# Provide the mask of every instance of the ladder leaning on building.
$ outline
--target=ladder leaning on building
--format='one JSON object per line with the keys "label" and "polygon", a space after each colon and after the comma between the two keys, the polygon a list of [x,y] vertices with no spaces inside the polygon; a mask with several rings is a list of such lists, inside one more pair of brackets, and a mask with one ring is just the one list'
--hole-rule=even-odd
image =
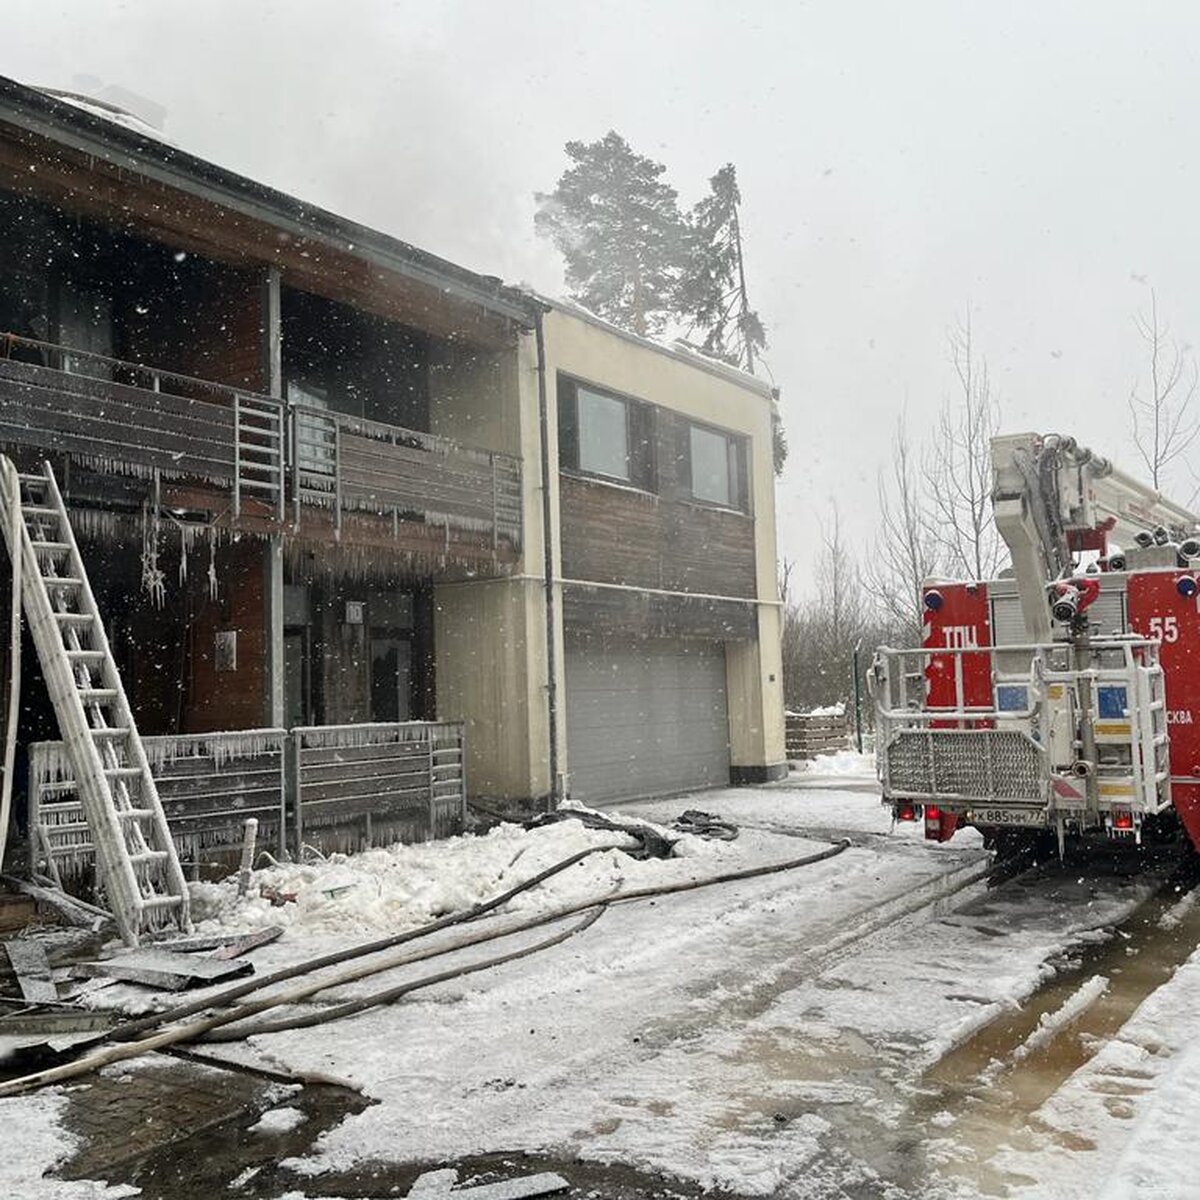
{"label": "ladder leaning on building", "polygon": [[[14,565],[14,605],[21,602],[74,774],[75,783],[95,849],[98,876],[124,942],[134,947],[144,934],[170,930],[191,931],[188,891],[148,763],[52,467],[45,461],[40,474],[21,474],[9,458],[0,455],[0,525]],[[11,752],[7,757],[6,794],[11,788]],[[14,672],[20,646],[13,646]]]}

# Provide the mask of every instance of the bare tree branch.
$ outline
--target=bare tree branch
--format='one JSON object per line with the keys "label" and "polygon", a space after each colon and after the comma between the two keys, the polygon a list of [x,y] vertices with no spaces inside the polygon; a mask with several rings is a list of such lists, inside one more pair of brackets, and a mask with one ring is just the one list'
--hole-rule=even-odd
{"label": "bare tree branch", "polygon": [[985,579],[995,575],[1004,560],[1004,548],[992,520],[990,443],[998,428],[1000,412],[992,391],[986,361],[976,355],[969,312],[948,335],[950,358],[959,386],[957,394],[943,404],[932,440],[921,462],[920,475],[931,513],[930,536],[937,547],[941,567],[950,574],[971,579]]}
{"label": "bare tree branch", "polygon": [[923,618],[920,595],[922,584],[939,572],[939,548],[933,535],[935,526],[927,499],[922,490],[920,472],[910,441],[903,413],[898,419],[893,437],[890,469],[881,469],[877,483],[879,502],[879,530],[867,572],[868,586],[877,599],[888,626],[888,640],[904,645],[917,644],[920,640]]}
{"label": "bare tree branch", "polygon": [[1171,336],[1169,325],[1159,317],[1156,292],[1151,288],[1149,313],[1135,313],[1134,326],[1146,346],[1149,381],[1149,395],[1140,394],[1138,381],[1131,386],[1128,402],[1133,440],[1155,487],[1160,489],[1165,468],[1187,450],[1200,434],[1200,417],[1193,404],[1200,382],[1200,372],[1190,348],[1181,344]]}

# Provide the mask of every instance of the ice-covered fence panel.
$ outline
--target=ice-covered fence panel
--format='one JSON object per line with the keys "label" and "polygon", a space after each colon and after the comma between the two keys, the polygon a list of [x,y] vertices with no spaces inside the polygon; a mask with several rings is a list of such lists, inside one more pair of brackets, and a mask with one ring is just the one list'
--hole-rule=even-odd
{"label": "ice-covered fence panel", "polygon": [[293,731],[292,836],[295,851],[306,843],[324,850],[351,851],[379,844],[447,836],[461,831],[465,814],[465,782],[462,723],[453,722],[408,722],[300,728]]}
{"label": "ice-covered fence panel", "polygon": [[[195,735],[149,737],[142,739],[168,822],[183,864],[203,865],[241,846],[245,818],[258,818],[258,845],[276,851],[286,843],[286,806],[284,801],[285,731],[276,728]],[[63,742],[40,742],[30,746],[29,793],[32,858],[39,871],[64,884],[84,880],[93,871],[93,845],[75,789],[72,769]]]}

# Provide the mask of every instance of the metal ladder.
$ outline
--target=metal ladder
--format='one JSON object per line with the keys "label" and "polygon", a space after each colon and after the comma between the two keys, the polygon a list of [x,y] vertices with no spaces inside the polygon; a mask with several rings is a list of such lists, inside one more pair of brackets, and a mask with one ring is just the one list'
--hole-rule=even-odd
{"label": "metal ladder", "polygon": [[73,771],[77,790],[94,843],[98,874],[125,944],[136,947],[143,934],[172,930],[191,931],[188,891],[141,740],[139,736],[52,467],[45,461],[42,474],[19,474],[10,459],[0,455],[0,524],[11,555],[21,555],[21,591],[26,617]]}

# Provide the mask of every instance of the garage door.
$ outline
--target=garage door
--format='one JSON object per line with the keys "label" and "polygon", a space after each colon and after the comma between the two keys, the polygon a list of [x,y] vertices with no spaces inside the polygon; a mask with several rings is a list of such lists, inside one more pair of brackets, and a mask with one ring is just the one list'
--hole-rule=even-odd
{"label": "garage door", "polygon": [[584,803],[667,793],[729,784],[729,738],[724,647],[700,642],[656,640],[631,642],[568,639],[565,659],[568,770],[572,798]]}

